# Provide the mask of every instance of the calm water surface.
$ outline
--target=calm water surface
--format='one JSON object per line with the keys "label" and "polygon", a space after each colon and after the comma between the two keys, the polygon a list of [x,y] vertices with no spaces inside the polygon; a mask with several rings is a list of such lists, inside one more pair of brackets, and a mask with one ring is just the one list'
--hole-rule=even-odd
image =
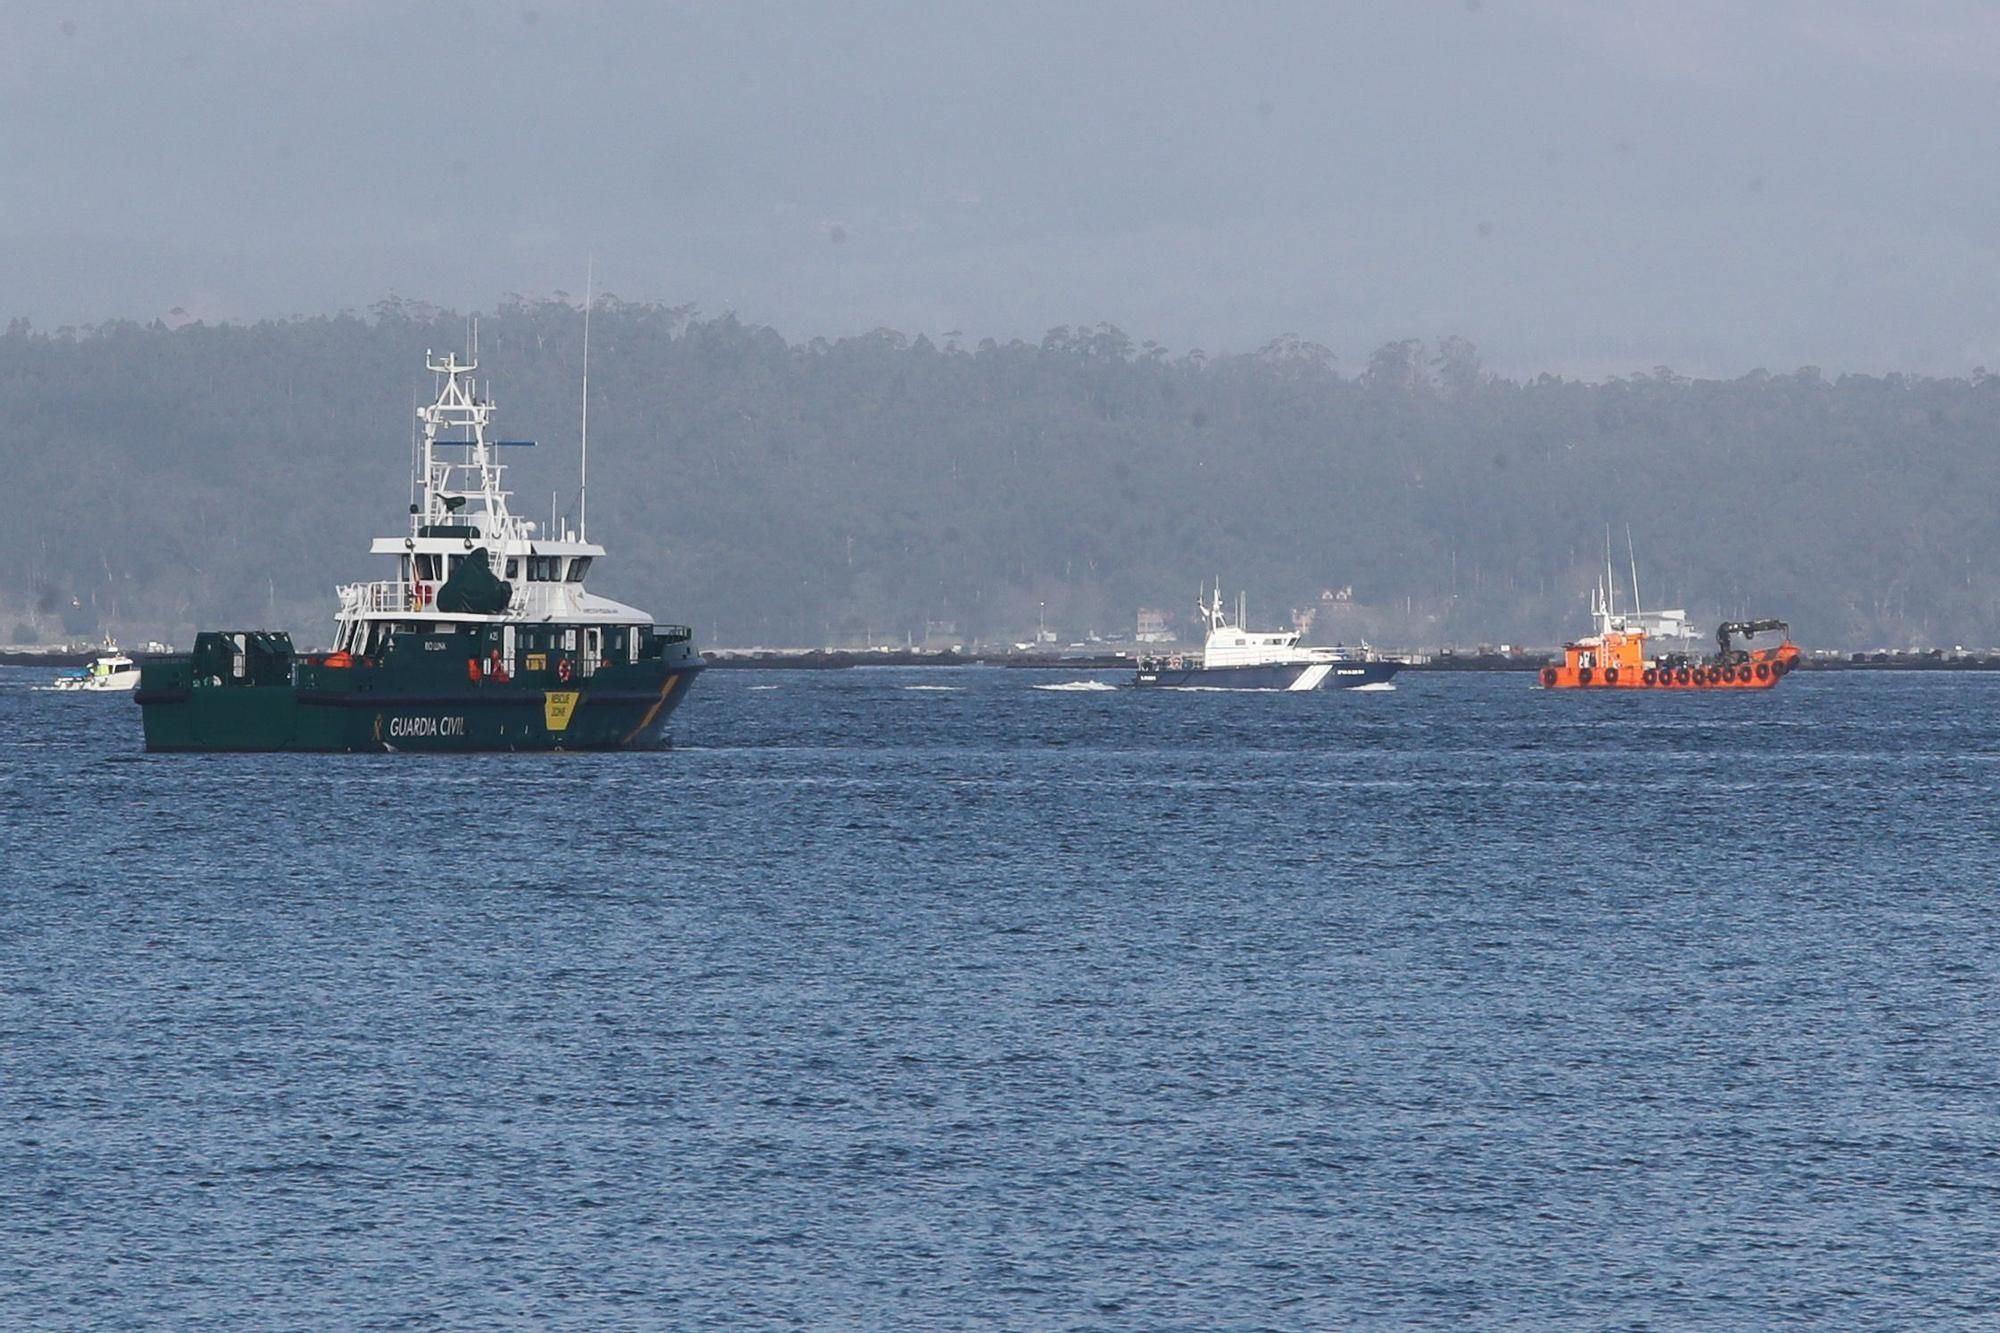
{"label": "calm water surface", "polygon": [[1408,675],[1395,693],[1296,697],[1048,689],[1048,673],[971,669],[709,673],[676,720],[676,752],[616,756],[145,757],[130,700],[39,692],[39,673],[0,669],[0,1315],[7,1327],[1679,1328],[1989,1326],[2000,1309],[2000,926],[1995,904],[2000,676],[1804,675],[1770,695],[1556,696],[1519,677]]}

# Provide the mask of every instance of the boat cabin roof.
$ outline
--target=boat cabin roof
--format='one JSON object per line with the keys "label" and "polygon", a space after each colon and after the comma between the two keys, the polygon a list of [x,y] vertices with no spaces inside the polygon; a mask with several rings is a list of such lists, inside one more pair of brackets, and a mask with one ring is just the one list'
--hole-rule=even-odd
{"label": "boat cabin roof", "polygon": [[[475,529],[447,536],[427,535],[408,537],[377,537],[371,541],[370,554],[399,555],[412,551],[430,553],[463,553],[467,548],[466,543],[479,535]],[[596,558],[605,554],[605,548],[599,544],[580,540],[504,539],[492,543],[489,548],[508,555],[586,556]]]}

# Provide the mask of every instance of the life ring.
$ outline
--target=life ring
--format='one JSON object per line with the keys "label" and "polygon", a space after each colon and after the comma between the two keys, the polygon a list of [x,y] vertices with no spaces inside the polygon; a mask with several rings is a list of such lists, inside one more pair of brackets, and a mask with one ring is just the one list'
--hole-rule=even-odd
{"label": "life ring", "polygon": [[1755,671],[1757,679],[1761,681],[1769,680],[1772,674],[1770,664],[1760,662],[1756,666]]}
{"label": "life ring", "polygon": [[1619,670],[1615,666],[1606,668],[1604,674],[1604,683],[1607,685],[1614,685],[1618,682],[1619,676]]}
{"label": "life ring", "polygon": [[1545,667],[1541,673],[1541,683],[1546,688],[1555,688],[1559,674],[1554,667]]}
{"label": "life ring", "polygon": [[561,681],[566,682],[571,680],[573,672],[572,664],[568,658],[558,660],[557,669],[557,675]]}
{"label": "life ring", "polygon": [[1658,674],[1654,668],[1646,668],[1642,675],[1643,684],[1649,687],[1655,685],[1658,679]]}

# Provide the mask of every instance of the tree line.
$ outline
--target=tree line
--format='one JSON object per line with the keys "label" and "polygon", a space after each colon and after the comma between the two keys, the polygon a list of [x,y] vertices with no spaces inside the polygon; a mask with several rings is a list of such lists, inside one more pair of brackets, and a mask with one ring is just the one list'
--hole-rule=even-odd
{"label": "tree line", "polygon": [[[1243,355],[1174,352],[1106,325],[1053,329],[1037,343],[874,333],[799,342],[727,314],[599,297],[590,326],[590,535],[611,548],[592,584],[720,645],[905,644],[946,623],[964,644],[1028,640],[1043,623],[1065,640],[1130,634],[1141,606],[1188,616],[1200,584],[1248,590],[1255,623],[1311,622],[1310,639],[1420,646],[1558,642],[1587,628],[1587,592],[1605,568],[1608,535],[1621,598],[1631,597],[1628,541],[1646,605],[1686,607],[1697,620],[1780,615],[1809,646],[1918,647],[2000,644],[2000,550],[1990,512],[1999,479],[2000,380],[1980,370],[1965,378],[1757,371],[1731,380],[1689,378],[1666,368],[1602,381],[1494,376],[1464,339],[1394,342],[1347,369],[1324,347],[1289,335]],[[421,303],[387,300],[365,313],[240,325],[115,324],[42,332],[16,320],[0,341],[0,638],[106,628],[185,643],[196,624],[269,624],[324,643],[337,581],[386,576],[366,539],[403,530],[415,406],[432,392],[423,352],[467,348],[474,321]],[[576,520],[584,313],[563,296],[508,300],[476,321],[482,378],[490,378],[502,435],[539,441],[513,457],[517,509]]]}

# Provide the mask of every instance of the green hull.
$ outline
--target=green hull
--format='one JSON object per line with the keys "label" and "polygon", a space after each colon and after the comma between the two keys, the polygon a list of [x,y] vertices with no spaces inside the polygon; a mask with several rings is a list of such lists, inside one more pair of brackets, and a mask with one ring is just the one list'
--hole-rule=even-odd
{"label": "green hull", "polygon": [[[322,659],[291,657],[286,643],[260,659],[252,648],[244,671],[216,670],[198,654],[148,661],[137,693],[148,751],[442,752],[656,748],[666,743],[666,722],[703,666],[691,650],[590,670],[564,661],[529,678],[485,673],[483,662],[421,655],[424,639],[417,638],[387,660],[334,664]],[[429,636],[456,647],[459,641]]]}

